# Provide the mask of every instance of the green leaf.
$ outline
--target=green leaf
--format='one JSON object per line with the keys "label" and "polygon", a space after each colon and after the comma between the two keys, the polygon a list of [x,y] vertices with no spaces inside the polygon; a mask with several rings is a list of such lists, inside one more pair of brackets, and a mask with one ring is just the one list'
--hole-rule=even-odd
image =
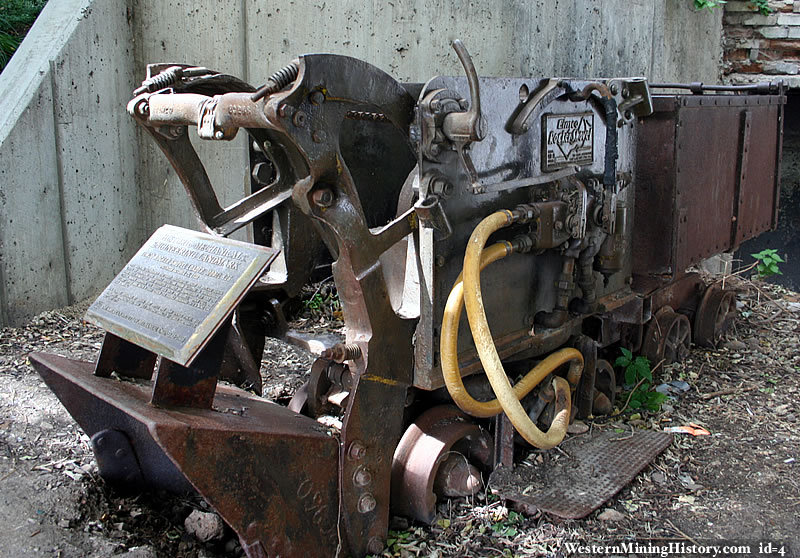
{"label": "green leaf", "polygon": [[633,359],[633,354],[630,350],[623,347],[620,348],[624,356],[631,360]]}
{"label": "green leaf", "polygon": [[636,381],[636,376],[635,369],[632,367],[628,367],[625,371],[625,383],[628,384],[634,384]]}
{"label": "green leaf", "polygon": [[637,409],[641,408],[642,405],[641,405],[640,401],[637,400],[632,398],[628,406],[632,409]]}
{"label": "green leaf", "polygon": [[624,356],[620,356],[615,360],[614,365],[614,366],[622,368],[626,368],[631,362],[628,358]]}

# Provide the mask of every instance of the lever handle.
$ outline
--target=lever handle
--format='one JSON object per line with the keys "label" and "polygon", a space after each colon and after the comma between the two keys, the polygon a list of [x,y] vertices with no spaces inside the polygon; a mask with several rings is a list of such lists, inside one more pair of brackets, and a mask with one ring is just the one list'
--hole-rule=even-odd
{"label": "lever handle", "polygon": [[480,94],[478,76],[473,62],[466,48],[460,40],[456,38],[452,45],[465,71],[470,90],[471,104],[468,111],[447,114],[443,123],[443,130],[448,139],[456,143],[468,143],[474,141],[481,141],[485,136],[485,131],[482,120]]}

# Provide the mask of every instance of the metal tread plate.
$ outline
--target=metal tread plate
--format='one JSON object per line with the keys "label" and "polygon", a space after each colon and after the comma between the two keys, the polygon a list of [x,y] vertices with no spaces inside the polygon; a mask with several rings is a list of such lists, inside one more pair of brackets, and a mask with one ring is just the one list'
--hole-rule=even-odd
{"label": "metal tread plate", "polygon": [[632,435],[609,431],[594,434],[590,439],[587,435],[567,439],[560,447],[562,454],[549,454],[550,460],[540,465],[521,464],[510,470],[501,468],[492,473],[489,483],[492,490],[502,497],[568,519],[580,519],[597,509],[625,486],[660,453],[672,443],[672,434],[654,431],[639,431]]}

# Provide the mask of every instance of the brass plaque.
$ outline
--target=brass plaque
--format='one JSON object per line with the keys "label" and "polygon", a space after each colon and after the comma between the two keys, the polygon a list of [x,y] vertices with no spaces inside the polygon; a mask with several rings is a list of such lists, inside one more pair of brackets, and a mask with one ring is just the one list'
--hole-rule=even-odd
{"label": "brass plaque", "polygon": [[234,309],[244,295],[278,254],[271,248],[214,236],[165,224],[155,232],[89,308],[84,319],[118,336],[183,366],[188,366]]}

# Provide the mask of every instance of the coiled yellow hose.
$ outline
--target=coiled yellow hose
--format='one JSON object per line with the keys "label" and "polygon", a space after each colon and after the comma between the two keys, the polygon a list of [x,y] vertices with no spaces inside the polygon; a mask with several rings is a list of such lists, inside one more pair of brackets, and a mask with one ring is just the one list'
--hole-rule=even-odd
{"label": "coiled yellow hose", "polygon": [[[574,349],[563,349],[549,356],[528,372],[522,380],[512,387],[500,361],[486,318],[480,288],[480,271],[489,264],[513,252],[510,242],[497,243],[484,251],[486,240],[493,232],[513,222],[513,215],[508,210],[491,214],[477,226],[471,235],[465,256],[463,276],[457,279],[447,301],[442,326],[440,348],[443,374],[448,391],[460,408],[472,416],[489,417],[504,411],[516,429],[533,446],[544,449],[552,448],[563,440],[571,413],[570,383],[576,385],[582,371],[583,361],[581,353]],[[480,402],[471,397],[464,388],[457,362],[457,337],[462,301],[466,302],[470,328],[480,358],[497,400]],[[549,374],[567,361],[572,363],[568,374],[569,382],[560,377],[555,377],[553,383],[556,399],[556,415],[548,431],[543,434],[530,419],[519,401]]]}

